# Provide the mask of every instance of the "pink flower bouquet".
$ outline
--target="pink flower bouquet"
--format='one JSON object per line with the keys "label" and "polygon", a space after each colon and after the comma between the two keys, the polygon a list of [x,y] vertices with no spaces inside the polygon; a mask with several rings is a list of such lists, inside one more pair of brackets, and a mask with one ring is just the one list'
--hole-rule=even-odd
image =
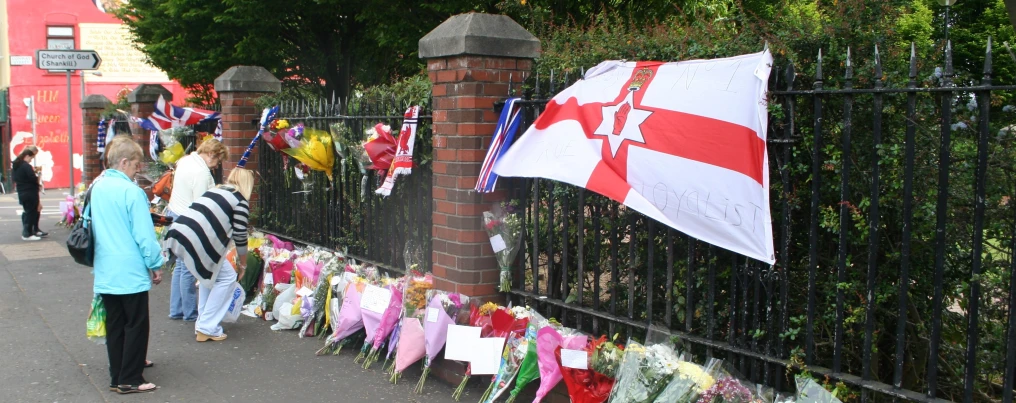
{"label": "pink flower bouquet", "polygon": [[468,323],[468,318],[470,310],[470,301],[468,297],[457,293],[449,293],[444,291],[430,290],[428,294],[427,312],[423,326],[426,341],[423,372],[415,390],[417,394],[421,394],[432,364],[434,360],[446,344],[448,325]]}
{"label": "pink flower bouquet", "polygon": [[334,355],[338,355],[347,341],[347,338],[364,328],[364,324],[360,304],[364,291],[367,285],[363,279],[358,277],[353,281],[348,283],[344,288],[342,302],[338,317],[335,324],[333,334],[326,339],[325,347],[317,352],[318,355],[323,355],[330,352]]}
{"label": "pink flower bouquet", "polygon": [[[368,336],[364,345],[364,349],[361,354],[369,348],[369,352],[366,353],[363,365],[364,369],[369,369],[370,365],[377,361],[384,343],[388,338],[398,323],[402,314],[403,286],[404,282],[396,281],[384,287],[392,293],[388,304],[381,314],[367,309],[362,309],[365,326]],[[370,326],[376,325],[373,332],[369,330]]]}
{"label": "pink flower bouquet", "polygon": [[418,361],[426,355],[426,338],[424,328],[427,311],[427,294],[433,287],[433,279],[431,274],[421,277],[407,277],[408,285],[405,292],[403,308],[404,312],[399,335],[394,367],[392,373],[391,382],[396,383],[404,370],[414,363]]}
{"label": "pink flower bouquet", "polygon": [[547,326],[537,331],[537,344],[538,364],[540,375],[540,385],[533,403],[539,403],[563,378],[556,356],[556,350],[560,347],[575,350],[583,349],[588,341],[588,337],[575,330],[564,328],[557,329],[553,326]]}

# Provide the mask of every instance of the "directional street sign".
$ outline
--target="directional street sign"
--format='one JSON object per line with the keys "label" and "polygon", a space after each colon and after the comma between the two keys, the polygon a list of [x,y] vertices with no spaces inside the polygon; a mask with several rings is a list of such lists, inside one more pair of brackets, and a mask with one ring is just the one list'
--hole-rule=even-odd
{"label": "directional street sign", "polygon": [[36,65],[38,69],[55,70],[96,70],[102,62],[97,52],[93,50],[40,50],[36,50]]}

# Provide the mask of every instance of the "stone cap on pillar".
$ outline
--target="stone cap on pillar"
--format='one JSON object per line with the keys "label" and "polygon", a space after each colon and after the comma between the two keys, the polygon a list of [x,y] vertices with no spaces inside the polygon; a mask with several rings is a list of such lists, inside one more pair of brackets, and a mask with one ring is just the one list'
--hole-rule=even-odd
{"label": "stone cap on pillar", "polygon": [[161,85],[157,84],[141,84],[128,94],[127,99],[130,104],[145,103],[155,103],[161,95],[166,101],[173,101],[173,94],[167,89]]}
{"label": "stone cap on pillar", "polygon": [[480,13],[469,13],[452,16],[419,40],[418,51],[420,58],[425,59],[463,55],[492,56],[535,59],[541,52],[540,42],[537,38],[508,16]]}
{"label": "stone cap on pillar", "polygon": [[86,96],[79,104],[80,108],[85,109],[104,109],[113,103],[105,96],[100,94],[92,94]]}
{"label": "stone cap on pillar", "polygon": [[266,68],[259,66],[233,66],[219,76],[214,81],[214,88],[216,92],[252,92],[277,93],[281,91],[281,81],[274,76]]}

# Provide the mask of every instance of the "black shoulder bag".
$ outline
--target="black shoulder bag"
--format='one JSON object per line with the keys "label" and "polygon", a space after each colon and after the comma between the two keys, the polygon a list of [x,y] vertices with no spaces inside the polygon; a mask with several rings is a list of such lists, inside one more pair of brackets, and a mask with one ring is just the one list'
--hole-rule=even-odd
{"label": "black shoulder bag", "polygon": [[89,188],[86,193],[82,210],[82,217],[74,225],[66,242],[69,254],[73,257],[76,263],[89,267],[93,267],[95,244],[91,226],[90,202],[91,188]]}

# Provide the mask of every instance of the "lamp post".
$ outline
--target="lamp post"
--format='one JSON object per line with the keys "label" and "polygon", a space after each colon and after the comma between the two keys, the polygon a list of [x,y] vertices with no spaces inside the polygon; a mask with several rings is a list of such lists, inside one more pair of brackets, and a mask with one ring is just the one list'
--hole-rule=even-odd
{"label": "lamp post", "polygon": [[955,4],[957,0],[938,0],[939,4],[945,7],[945,38],[948,43],[949,37],[949,14],[951,6]]}

